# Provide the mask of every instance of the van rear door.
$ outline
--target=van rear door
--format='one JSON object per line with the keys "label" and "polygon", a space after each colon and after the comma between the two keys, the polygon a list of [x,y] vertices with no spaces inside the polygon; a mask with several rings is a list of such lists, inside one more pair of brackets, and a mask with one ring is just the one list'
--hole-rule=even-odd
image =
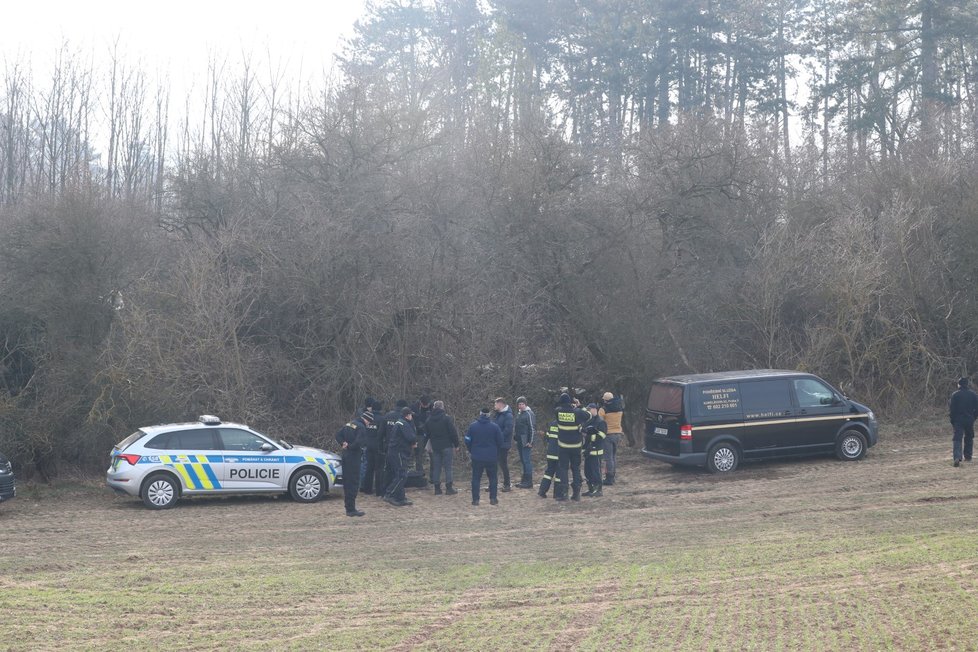
{"label": "van rear door", "polygon": [[683,415],[683,403],[684,385],[668,382],[654,382],[650,390],[646,411],[645,450],[673,456],[678,456],[680,452],[680,427]]}

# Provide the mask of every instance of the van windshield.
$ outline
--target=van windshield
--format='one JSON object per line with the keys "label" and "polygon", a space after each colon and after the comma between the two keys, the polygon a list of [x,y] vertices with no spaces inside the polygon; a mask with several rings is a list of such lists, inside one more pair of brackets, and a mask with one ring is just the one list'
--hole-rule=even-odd
{"label": "van windshield", "polygon": [[683,391],[682,386],[678,385],[662,383],[654,383],[649,393],[648,408],[650,411],[667,414],[678,415],[682,413]]}

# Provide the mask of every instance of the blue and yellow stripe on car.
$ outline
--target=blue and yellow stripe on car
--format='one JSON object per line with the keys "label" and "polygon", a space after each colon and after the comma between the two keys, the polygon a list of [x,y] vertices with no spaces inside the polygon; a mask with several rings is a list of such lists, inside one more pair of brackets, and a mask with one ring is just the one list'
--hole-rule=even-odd
{"label": "blue and yellow stripe on car", "polygon": [[203,490],[218,490],[222,488],[207,456],[203,455],[180,455],[176,456],[160,455],[159,458],[161,463],[177,472],[183,480],[185,486],[190,489]]}

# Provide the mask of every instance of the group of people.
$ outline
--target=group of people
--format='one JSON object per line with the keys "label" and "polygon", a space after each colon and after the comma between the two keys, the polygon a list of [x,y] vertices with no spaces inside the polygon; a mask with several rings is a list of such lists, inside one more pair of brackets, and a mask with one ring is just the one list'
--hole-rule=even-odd
{"label": "group of people", "polygon": [[[430,480],[436,495],[457,495],[453,482],[454,456],[464,442],[472,464],[472,505],[480,503],[482,475],[487,475],[490,504],[498,506],[499,472],[503,475],[501,491],[508,492],[514,488],[533,488],[533,449],[537,435],[545,435],[547,464],[537,494],[545,498],[553,486],[553,496],[557,501],[580,500],[583,485],[581,473],[582,460],[588,489],[584,496],[601,496],[603,487],[615,483],[618,449],[623,433],[623,404],[621,398],[607,391],[599,403],[592,403],[583,408],[580,401],[565,393],[561,394],[554,411],[554,418],[543,432],[537,429],[536,416],[523,396],[517,398],[515,415],[503,397],[495,398],[493,409],[485,407],[467,429],[461,441],[453,418],[446,413],[444,403],[423,395],[413,406],[400,399],[394,409],[384,414],[380,402],[368,397],[356,416],[335,434],[341,450],[345,507],[348,516],[361,516],[365,513],[355,506],[358,491],[375,494],[394,506],[412,505],[405,495],[408,468],[413,458],[416,475],[423,472],[423,451],[429,455]],[[509,456],[515,446],[521,466],[521,479],[516,485],[511,484]]]}

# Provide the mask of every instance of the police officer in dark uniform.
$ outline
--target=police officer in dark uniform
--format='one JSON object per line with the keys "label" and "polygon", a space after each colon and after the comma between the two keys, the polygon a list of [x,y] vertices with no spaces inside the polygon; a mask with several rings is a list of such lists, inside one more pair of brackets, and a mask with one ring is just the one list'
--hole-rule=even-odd
{"label": "police officer in dark uniform", "polygon": [[555,499],[559,501],[567,501],[566,491],[568,486],[568,465],[573,475],[573,480],[570,485],[573,491],[572,500],[579,501],[580,497],[582,481],[581,474],[581,453],[583,442],[581,429],[584,423],[590,419],[589,415],[579,407],[573,405],[571,398],[567,393],[562,393],[559,399],[559,403],[556,409],[556,419],[558,423],[558,477],[561,485],[555,492]]}
{"label": "police officer in dark uniform", "polygon": [[607,436],[607,424],[598,414],[598,406],[594,402],[586,406],[591,416],[588,422],[583,426],[585,467],[584,473],[588,486],[588,492],[583,495],[590,497],[597,497],[602,495],[602,487],[601,464],[604,453],[604,443]]}
{"label": "police officer in dark uniform", "polygon": [[404,490],[407,473],[406,467],[411,457],[412,451],[417,445],[417,435],[413,425],[413,412],[408,406],[401,409],[401,418],[397,420],[392,431],[389,435],[388,452],[388,464],[391,470],[392,479],[386,490],[385,501],[395,506],[403,506],[413,504],[406,499]]}
{"label": "police officer in dark uniform", "polygon": [[386,448],[382,445],[386,442],[381,441],[382,427],[382,404],[376,400],[371,400],[369,408],[373,421],[366,426],[367,430],[364,447],[364,455],[366,459],[364,470],[364,476],[361,482],[361,491],[368,495],[376,491],[376,495],[383,495],[384,487],[384,479],[383,474],[386,461]]}
{"label": "police officer in dark uniform", "polygon": [[386,497],[386,489],[390,484],[392,480],[392,472],[388,462],[388,454],[390,435],[394,431],[396,423],[401,416],[401,410],[408,405],[407,401],[403,399],[399,399],[396,403],[395,408],[385,414],[378,425],[379,427],[379,453],[382,458],[381,468],[378,472],[382,478],[382,482],[375,486],[376,496],[381,497]]}
{"label": "police officer in dark uniform", "polygon": [[978,416],[978,395],[969,388],[969,380],[966,376],[958,380],[958,390],[953,393],[949,402],[949,417],[953,430],[953,466],[958,467],[961,461],[971,461],[973,452],[974,426],[975,421]]}
{"label": "police officer in dark uniform", "polygon": [[[552,483],[559,483],[559,478],[557,474],[559,456],[558,433],[559,433],[558,422],[556,420],[549,422],[546,434],[546,453],[547,465],[542,478],[538,491],[538,495],[542,498],[546,498],[549,489]],[[555,484],[554,495],[558,495],[558,489]]]}
{"label": "police officer in dark uniform", "polygon": [[363,516],[364,512],[357,509],[355,504],[360,482],[360,468],[362,451],[367,435],[367,426],[373,424],[373,414],[368,410],[364,410],[359,417],[343,426],[336,434],[336,440],[340,444],[343,473],[344,502],[347,516]]}

